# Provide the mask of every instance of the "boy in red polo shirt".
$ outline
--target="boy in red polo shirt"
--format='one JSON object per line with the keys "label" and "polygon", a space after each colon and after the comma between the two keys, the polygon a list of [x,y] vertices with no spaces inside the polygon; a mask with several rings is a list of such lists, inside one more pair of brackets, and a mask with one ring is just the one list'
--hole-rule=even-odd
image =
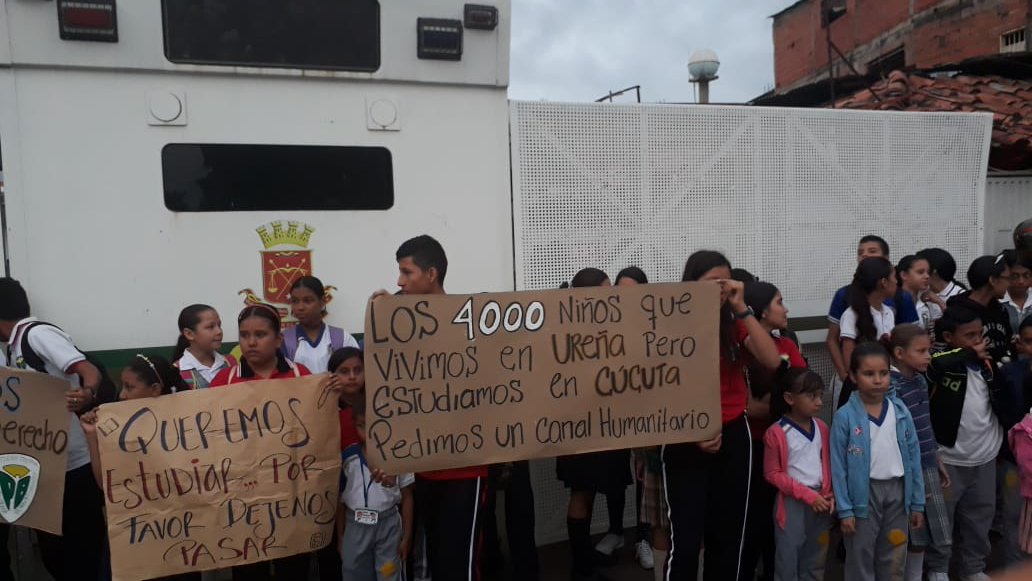
{"label": "boy in red polo shirt", "polygon": [[[488,470],[485,465],[464,468],[420,473],[416,475],[416,514],[426,533],[428,567],[434,581],[479,581],[483,512],[488,492]],[[421,235],[404,242],[395,253],[399,271],[399,294],[446,294],[443,285],[447,269],[447,259],[444,249],[438,241],[427,235]],[[387,291],[379,291],[373,298],[385,295]]]}

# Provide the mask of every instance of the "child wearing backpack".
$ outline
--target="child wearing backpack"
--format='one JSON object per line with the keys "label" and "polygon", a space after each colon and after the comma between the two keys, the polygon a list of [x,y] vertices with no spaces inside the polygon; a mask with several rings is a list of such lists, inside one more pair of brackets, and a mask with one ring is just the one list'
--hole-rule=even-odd
{"label": "child wearing backpack", "polygon": [[179,334],[172,358],[173,364],[178,370],[188,389],[201,389],[209,387],[215,376],[224,369],[236,364],[236,360],[232,356],[226,357],[218,352],[222,345],[223,333],[219,314],[213,307],[203,304],[193,304],[184,308],[180,313],[178,319]]}
{"label": "child wearing backpack", "polygon": [[65,397],[69,414],[67,457],[64,498],[62,506],[62,535],[55,535],[41,531],[36,531],[43,565],[54,579],[98,578],[102,573],[102,560],[106,532],[101,491],[94,480],[86,438],[77,415],[95,406],[104,395],[104,384],[111,385],[109,379],[77,348],[69,335],[55,326],[32,317],[26,292],[18,281],[4,276],[0,281],[0,341],[8,342],[8,365],[22,369],[33,369],[67,381],[70,385]]}
{"label": "child wearing backpack", "polygon": [[328,295],[322,282],[314,276],[304,276],[295,281],[290,290],[290,299],[291,314],[299,321],[296,325],[285,330],[283,337],[282,352],[287,359],[301,364],[311,370],[322,371],[326,369],[331,355],[335,351],[344,347],[359,347],[358,342],[343,329],[325,324],[326,306]]}

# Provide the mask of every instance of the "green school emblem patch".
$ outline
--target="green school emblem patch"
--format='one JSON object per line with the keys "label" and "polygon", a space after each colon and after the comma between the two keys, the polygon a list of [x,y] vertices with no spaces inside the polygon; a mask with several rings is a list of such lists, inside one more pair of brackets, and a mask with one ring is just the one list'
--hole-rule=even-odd
{"label": "green school emblem patch", "polygon": [[1,454],[0,459],[0,516],[9,523],[13,523],[23,516],[33,502],[37,489],[40,472],[40,463],[34,458],[21,454]]}

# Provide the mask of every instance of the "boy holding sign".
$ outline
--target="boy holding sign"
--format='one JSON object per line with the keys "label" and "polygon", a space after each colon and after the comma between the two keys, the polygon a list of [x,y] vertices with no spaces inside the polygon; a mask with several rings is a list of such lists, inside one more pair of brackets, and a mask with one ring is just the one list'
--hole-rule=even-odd
{"label": "boy holding sign", "polygon": [[[416,486],[420,520],[426,532],[428,565],[434,581],[480,580],[480,556],[483,514],[488,492],[486,466],[474,466],[465,468],[425,472],[417,475]],[[421,235],[404,242],[395,253],[400,275],[398,279],[399,294],[423,295],[432,294],[445,295],[443,284],[447,269],[447,258],[441,243],[427,235]],[[372,296],[373,301],[385,295],[387,291],[379,290]]]}
{"label": "boy holding sign", "polygon": [[100,371],[77,349],[69,336],[58,328],[30,316],[30,307],[26,292],[17,280],[5,277],[0,279],[0,340],[7,343],[9,365],[23,369],[30,368],[26,361],[26,354],[30,349],[43,364],[47,374],[70,382],[66,398],[69,415],[68,461],[65,476],[64,501],[62,507],[62,537],[37,530],[42,560],[48,572],[57,580],[85,578],[95,578],[100,574],[105,524],[102,510],[103,500],[100,490],[94,481],[86,439],[76,414],[95,404],[102,377]]}

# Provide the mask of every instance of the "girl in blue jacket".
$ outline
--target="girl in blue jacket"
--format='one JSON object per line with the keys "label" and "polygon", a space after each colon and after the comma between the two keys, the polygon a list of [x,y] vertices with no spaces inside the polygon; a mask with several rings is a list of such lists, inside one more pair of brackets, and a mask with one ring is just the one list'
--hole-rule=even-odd
{"label": "girl in blue jacket", "polygon": [[897,397],[888,395],[890,385],[889,354],[879,343],[867,342],[857,346],[850,359],[850,376],[857,389],[834,416],[831,439],[831,459],[833,488],[847,552],[845,581],[885,580],[902,578],[905,566],[909,527],[916,530],[923,525],[924,491],[919,444],[915,427],[909,410]]}

